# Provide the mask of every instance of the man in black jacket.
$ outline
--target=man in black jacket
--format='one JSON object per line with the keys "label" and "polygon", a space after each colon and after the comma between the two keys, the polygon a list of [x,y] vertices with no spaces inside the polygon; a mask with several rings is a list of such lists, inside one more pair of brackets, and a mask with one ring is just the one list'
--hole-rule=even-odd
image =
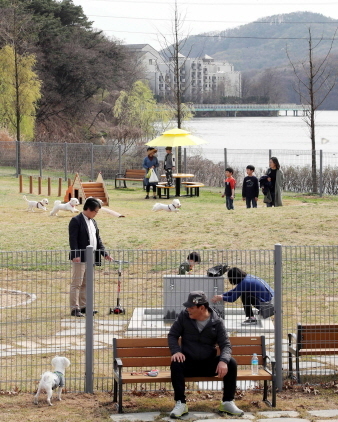
{"label": "man in black jacket", "polygon": [[94,218],[102,206],[97,199],[90,197],[86,201],[83,207],[83,212],[70,220],[69,227],[70,258],[72,262],[72,280],[70,288],[70,298],[71,316],[83,317],[86,310],[86,247],[92,245],[95,252],[95,265],[101,265],[101,254],[106,260],[110,261],[114,259],[106,252],[100,237],[98,228]]}
{"label": "man in black jacket", "polygon": [[[237,363],[231,356],[231,346],[223,321],[210,307],[204,292],[200,291],[194,291],[189,294],[188,300],[182,305],[187,308],[180,313],[171,328],[168,335],[168,343],[172,354],[171,361],[171,377],[176,405],[170,414],[171,418],[179,418],[188,412],[185,395],[185,377],[204,376],[213,376],[217,374],[219,378],[223,379],[223,398],[218,411],[233,415],[241,416],[244,412],[237,407],[233,401],[236,389]],[[220,347],[220,356],[217,356],[216,345]],[[178,344],[181,336],[181,345]]]}

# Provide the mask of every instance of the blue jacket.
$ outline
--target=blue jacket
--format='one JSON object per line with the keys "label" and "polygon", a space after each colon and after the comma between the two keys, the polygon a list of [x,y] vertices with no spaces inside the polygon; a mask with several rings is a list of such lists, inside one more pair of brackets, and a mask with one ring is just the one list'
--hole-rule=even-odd
{"label": "blue jacket", "polygon": [[235,288],[227,292],[223,293],[223,301],[229,302],[233,302],[237,300],[243,293],[250,293],[258,298],[262,302],[268,302],[273,298],[274,294],[274,290],[263,280],[257,277],[248,274]]}
{"label": "blue jacket", "polygon": [[144,168],[148,171],[153,165],[155,168],[159,167],[159,163],[157,157],[154,156],[152,160],[149,159],[149,156],[146,156],[143,161],[143,168]]}

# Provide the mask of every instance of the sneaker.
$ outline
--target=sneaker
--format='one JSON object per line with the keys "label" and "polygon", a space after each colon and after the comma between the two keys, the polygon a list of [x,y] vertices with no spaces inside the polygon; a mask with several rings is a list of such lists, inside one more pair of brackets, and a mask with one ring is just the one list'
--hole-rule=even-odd
{"label": "sneaker", "polygon": [[80,317],[84,317],[85,315],[81,313],[80,309],[73,309],[71,312],[71,316]]}
{"label": "sneaker", "polygon": [[156,194],[155,196],[154,194],[153,199],[157,199]]}
{"label": "sneaker", "polygon": [[149,199],[149,195],[146,195],[145,199]]}
{"label": "sneaker", "polygon": [[249,318],[248,318],[244,321],[243,321],[241,325],[256,325],[257,323],[257,319],[255,317],[251,317]]}
{"label": "sneaker", "polygon": [[189,413],[188,412],[188,408],[186,404],[187,403],[183,403],[179,400],[180,401],[177,401],[175,406],[173,410],[170,413],[170,417],[175,419],[179,418],[185,414]]}
{"label": "sneaker", "polygon": [[245,413],[237,407],[233,401],[224,401],[223,403],[222,401],[219,407],[219,411],[223,413],[226,413],[230,415],[241,416]]}

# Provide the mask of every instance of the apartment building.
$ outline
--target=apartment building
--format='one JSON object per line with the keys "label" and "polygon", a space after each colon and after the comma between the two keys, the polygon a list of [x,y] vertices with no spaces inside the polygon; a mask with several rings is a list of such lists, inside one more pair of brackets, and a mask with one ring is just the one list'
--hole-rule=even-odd
{"label": "apartment building", "polygon": [[171,58],[166,60],[153,48],[147,44],[126,45],[136,54],[142,64],[145,75],[154,94],[160,98],[171,98],[177,89],[178,83],[181,91],[183,101],[202,102],[217,102],[222,96],[232,96],[241,97],[241,72],[235,71],[233,65],[224,60],[219,62],[207,55],[200,58],[190,58],[178,53],[178,73],[176,70],[176,62]]}

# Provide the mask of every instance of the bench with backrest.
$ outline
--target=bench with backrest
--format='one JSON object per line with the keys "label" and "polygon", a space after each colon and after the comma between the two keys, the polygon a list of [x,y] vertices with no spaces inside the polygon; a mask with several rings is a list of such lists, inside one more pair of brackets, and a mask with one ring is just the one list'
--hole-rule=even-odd
{"label": "bench with backrest", "polygon": [[117,188],[117,181],[123,181],[124,185],[125,186],[122,187],[127,188],[126,181],[131,181],[144,182],[145,173],[145,169],[129,169],[125,170],[125,173],[119,173],[115,175],[115,188]]}
{"label": "bench with backrest", "polygon": [[[113,357],[114,361],[113,380],[113,394],[114,402],[118,402],[118,412],[122,414],[122,404],[123,386],[126,384],[167,383],[171,382],[170,370],[171,354],[168,344],[167,336],[166,338],[145,338],[113,339]],[[264,386],[263,391],[263,400],[274,407],[276,406],[275,362],[269,358],[266,352],[265,343],[265,336],[250,336],[246,337],[230,337],[230,341],[232,346],[232,356],[236,359],[238,366],[237,381],[263,381]],[[251,361],[253,353],[257,353],[260,367],[258,375],[252,375],[251,368]],[[215,376],[210,377],[192,377],[186,378],[186,382],[220,381],[221,380]],[[145,372],[155,368],[160,370],[157,377],[149,377]],[[272,398],[271,402],[268,401],[268,381],[271,381]],[[270,360],[271,369],[267,367]]]}
{"label": "bench with backrest", "polygon": [[288,340],[289,377],[293,377],[293,357],[295,357],[297,382],[301,383],[300,372],[300,365],[299,361],[301,356],[330,355],[334,355],[338,354],[338,324],[303,324],[297,323],[297,333],[288,333]]}

